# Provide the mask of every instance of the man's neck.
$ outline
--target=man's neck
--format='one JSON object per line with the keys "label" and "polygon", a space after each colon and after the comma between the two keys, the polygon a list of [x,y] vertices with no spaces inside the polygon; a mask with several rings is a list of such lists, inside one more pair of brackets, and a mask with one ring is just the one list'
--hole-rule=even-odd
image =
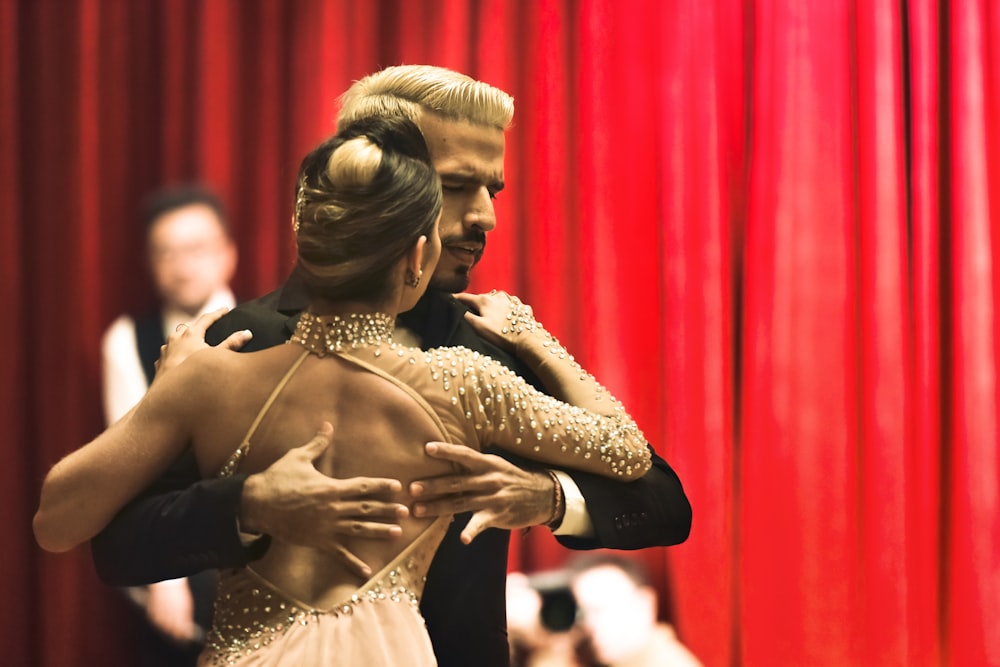
{"label": "man's neck", "polygon": [[432,289],[428,290],[413,309],[399,315],[396,326],[409,329],[420,342],[422,347],[432,347],[445,345],[455,324],[454,319],[453,298],[450,293]]}

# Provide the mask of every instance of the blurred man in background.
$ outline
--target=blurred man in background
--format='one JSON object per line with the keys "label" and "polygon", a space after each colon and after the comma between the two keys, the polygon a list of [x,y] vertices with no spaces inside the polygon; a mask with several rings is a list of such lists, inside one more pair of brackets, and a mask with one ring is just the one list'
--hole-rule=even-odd
{"label": "blurred man in background", "polygon": [[507,604],[513,667],[701,667],[701,663],[679,640],[672,625],[658,620],[658,597],[656,589],[651,585],[644,567],[638,560],[616,554],[598,552],[572,559],[565,569],[532,574],[511,573],[508,577]]}
{"label": "blurred man in background", "polygon": [[[152,193],[146,200],[143,211],[149,269],[159,298],[156,309],[141,316],[121,315],[107,329],[102,340],[103,400],[106,421],[110,425],[131,409],[147,390],[155,373],[155,363],[169,333],[206,312],[235,305],[235,298],[229,286],[237,265],[237,253],[220,199],[211,190],[198,186],[177,186]],[[137,636],[137,664],[143,667],[195,665],[205,631],[210,625],[215,576],[213,571],[188,578],[163,581],[149,586],[125,589],[128,595],[144,612]]]}
{"label": "blurred man in background", "polygon": [[701,663],[679,640],[671,624],[658,621],[658,598],[656,589],[651,586],[644,567],[636,560],[617,555],[587,555],[570,563],[570,586],[578,607],[577,622],[597,663],[611,667],[700,667]]}

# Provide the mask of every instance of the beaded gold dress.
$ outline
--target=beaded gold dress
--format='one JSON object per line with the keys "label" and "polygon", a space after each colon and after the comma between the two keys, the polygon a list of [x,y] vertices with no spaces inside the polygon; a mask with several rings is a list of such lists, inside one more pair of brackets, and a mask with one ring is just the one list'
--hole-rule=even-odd
{"label": "beaded gold dress", "polygon": [[[603,397],[613,409],[613,415],[600,415],[563,403],[539,392],[491,357],[460,347],[421,350],[392,342],[393,318],[382,314],[320,317],[304,312],[289,343],[303,346],[303,352],[272,392],[240,445],[219,473],[221,477],[235,473],[250,447],[255,430],[282,389],[308,355],[338,355],[402,388],[437,423],[442,440],[476,447],[495,444],[527,458],[625,480],[637,478],[650,467],[650,457],[643,434],[611,395]],[[213,623],[198,665],[399,666],[437,665],[419,608],[425,576],[436,549],[447,530],[451,517],[440,517],[345,601],[321,610],[292,597],[249,567],[221,572]],[[532,322],[532,332],[546,337],[551,354],[568,357],[557,341]]]}

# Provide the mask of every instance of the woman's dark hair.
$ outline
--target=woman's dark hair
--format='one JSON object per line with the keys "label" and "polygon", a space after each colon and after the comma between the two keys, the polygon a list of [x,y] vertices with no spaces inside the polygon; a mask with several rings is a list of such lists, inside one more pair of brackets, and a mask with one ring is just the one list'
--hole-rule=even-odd
{"label": "woman's dark hair", "polygon": [[357,120],[317,147],[302,160],[299,173],[294,222],[297,236],[298,258],[297,270],[311,295],[330,300],[378,298],[386,293],[391,269],[422,235],[431,236],[442,204],[440,180],[432,165],[426,144],[418,127],[411,120],[389,117],[371,117]]}

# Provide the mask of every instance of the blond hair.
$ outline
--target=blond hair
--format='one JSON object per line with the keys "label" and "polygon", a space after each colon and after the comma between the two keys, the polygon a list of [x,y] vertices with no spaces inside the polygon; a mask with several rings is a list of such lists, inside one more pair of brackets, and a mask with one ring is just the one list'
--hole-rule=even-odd
{"label": "blond hair", "polygon": [[386,68],[356,81],[340,98],[341,109],[337,121],[339,129],[361,118],[370,117],[399,116],[418,123],[421,115],[428,112],[450,119],[506,130],[512,122],[514,110],[513,98],[504,91],[455,71],[441,67],[425,65],[400,65]]}

